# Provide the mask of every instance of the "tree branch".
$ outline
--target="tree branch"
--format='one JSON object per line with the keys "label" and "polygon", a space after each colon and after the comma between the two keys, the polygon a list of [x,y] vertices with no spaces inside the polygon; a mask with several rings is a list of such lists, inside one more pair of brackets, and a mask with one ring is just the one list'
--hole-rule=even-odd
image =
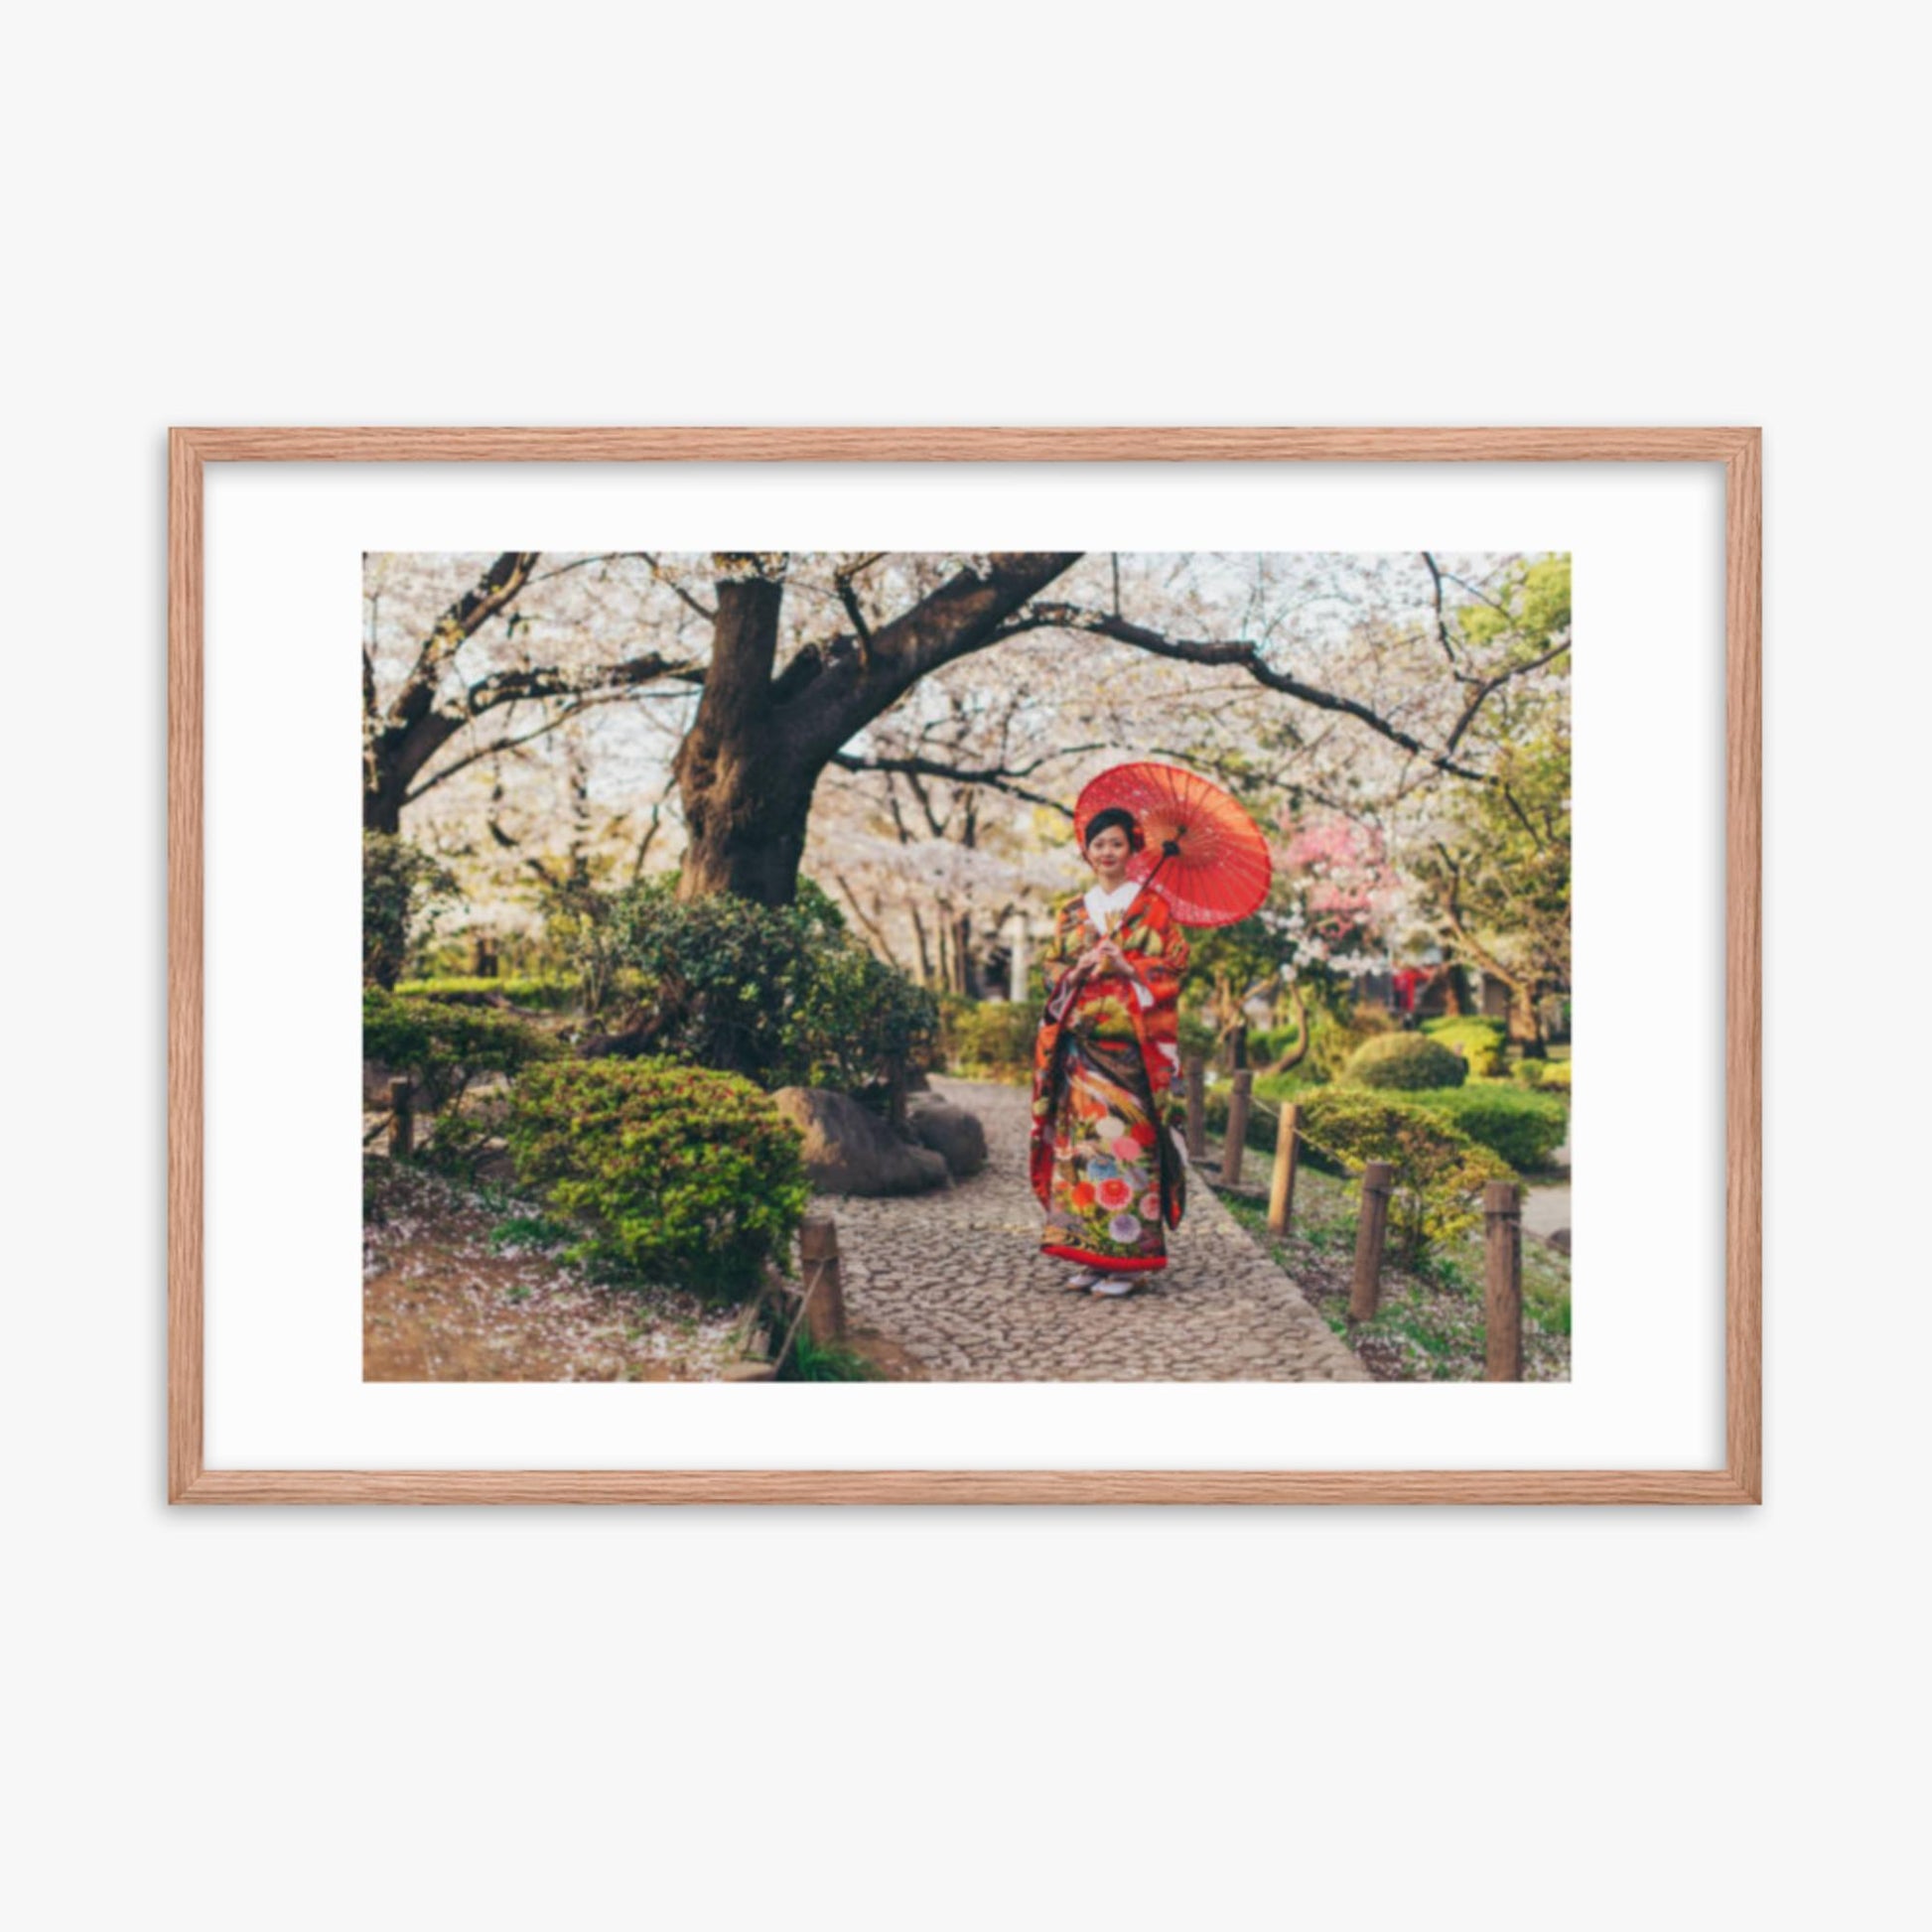
{"label": "tree branch", "polygon": [[873,632],[858,598],[854,577],[880,558],[885,553],[872,553],[834,570],[834,584],[840,602],[853,625],[862,650],[870,644]]}
{"label": "tree branch", "polygon": [[557,729],[572,719],[597,706],[621,701],[628,693],[616,691],[587,696],[559,710],[528,731],[514,736],[498,739],[454,760],[423,779],[404,795],[403,804],[414,803],[428,791],[481,760],[521,747]]}
{"label": "tree branch", "polygon": [[702,685],[705,673],[693,662],[668,660],[655,651],[609,666],[598,666],[584,674],[571,674],[553,667],[526,666],[498,672],[480,681],[465,694],[465,713],[470,719],[505,703],[561,697],[573,699],[624,694],[639,685],[663,679]]}
{"label": "tree branch", "polygon": [[883,929],[874,918],[866,913],[852,888],[842,873],[834,871],[833,876],[856,916],[869,934],[875,939],[888,963],[902,971],[902,966]]}
{"label": "tree branch", "polygon": [[1268,664],[1252,640],[1215,641],[1174,639],[1128,621],[1066,605],[1036,605],[1003,626],[1002,636],[1049,627],[1102,636],[1158,656],[1188,662],[1241,669],[1263,686],[1314,707],[1352,717],[1385,739],[1448,773],[1482,782],[1484,773],[1453,761],[1453,744],[1466,729],[1474,707],[1467,708],[1449,747],[1439,753],[1365,704],[1309,684]]}
{"label": "tree branch", "polygon": [[500,553],[471,589],[446,611],[428,637],[422,641],[403,699],[426,681],[433,690],[435,676],[457,647],[512,603],[526,585],[541,553]]}
{"label": "tree branch", "polygon": [[1518,986],[1521,976],[1501,963],[1472,936],[1464,922],[1459,904],[1463,869],[1443,841],[1436,839],[1431,841],[1445,869],[1449,888],[1443,896],[1444,910],[1452,935],[1467,958],[1486,974],[1492,975],[1513,988]]}
{"label": "tree branch", "polygon": [[[1071,820],[1073,810],[1055,798],[1035,792],[1013,781],[1019,774],[997,766],[975,769],[947,765],[937,760],[915,756],[891,756],[863,758],[853,753],[837,752],[828,762],[848,771],[879,771],[903,775],[910,779],[921,776],[943,778],[962,785],[978,785],[1000,790],[1030,802],[1052,808]],[[914,785],[915,794],[925,806],[924,794]],[[925,805],[929,823],[933,817],[929,806]]]}
{"label": "tree branch", "polygon": [[1439,641],[1451,670],[1459,677],[1463,674],[1454,651],[1448,624],[1444,592],[1444,575],[1432,554],[1425,550],[1421,555],[1432,577],[1437,633]]}
{"label": "tree branch", "polygon": [[1072,566],[1080,553],[1002,553],[990,557],[986,570],[964,569],[895,621],[875,628],[867,650],[829,648],[820,654],[818,671],[786,701],[787,729],[806,766],[818,766],[924,675],[999,640],[1008,620],[1041,589]]}
{"label": "tree branch", "polygon": [[717,612],[673,580],[665,573],[653,554],[633,553],[641,558],[651,570],[654,579],[669,589],[689,608],[707,621],[716,622]]}

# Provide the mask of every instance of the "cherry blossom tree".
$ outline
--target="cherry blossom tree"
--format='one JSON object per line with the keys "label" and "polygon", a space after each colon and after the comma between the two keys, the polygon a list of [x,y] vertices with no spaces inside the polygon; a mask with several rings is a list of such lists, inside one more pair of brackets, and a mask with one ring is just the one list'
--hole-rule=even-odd
{"label": "cherry blossom tree", "polygon": [[1495,786],[1511,696],[1565,677],[1568,641],[1506,593],[1524,561],[1509,557],[1049,553],[620,554],[369,558],[365,573],[365,820],[376,827],[423,826],[440,854],[494,873],[493,898],[516,877],[554,876],[565,838],[573,878],[628,875],[677,862],[683,891],[788,898],[806,859],[878,948],[932,984],[966,985],[969,953],[1015,909],[1033,909],[1085,878],[1068,836],[1071,801],[1088,775],[1123,757],[1170,758],[1224,780],[1291,844],[1311,813],[1369,827],[1398,872],[1429,828],[1445,828],[1444,794]]}

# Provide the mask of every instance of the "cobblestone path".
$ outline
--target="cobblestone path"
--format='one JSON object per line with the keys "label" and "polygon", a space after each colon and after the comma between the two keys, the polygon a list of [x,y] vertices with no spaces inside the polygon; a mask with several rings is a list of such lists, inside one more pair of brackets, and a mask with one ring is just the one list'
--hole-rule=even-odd
{"label": "cobblestone path", "polygon": [[1148,1275],[1128,1297],[1107,1300],[1065,1288],[1071,1265],[1038,1253],[1040,1212],[1026,1176],[1029,1094],[1019,1087],[934,1077],[934,1090],[980,1116],[989,1142],[988,1168],[952,1188],[899,1198],[823,1196],[823,1206],[837,1217],[848,1311],[915,1355],[935,1380],[977,1381],[1368,1381],[1367,1370],[1194,1173],[1181,1226],[1169,1234],[1169,1267]]}

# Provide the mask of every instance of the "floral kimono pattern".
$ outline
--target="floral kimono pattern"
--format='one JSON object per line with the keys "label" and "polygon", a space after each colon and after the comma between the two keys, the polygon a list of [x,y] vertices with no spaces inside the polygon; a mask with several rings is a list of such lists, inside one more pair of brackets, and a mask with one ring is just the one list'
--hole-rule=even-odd
{"label": "floral kimono pattern", "polygon": [[1104,936],[1083,896],[1062,902],[1042,965],[1048,997],[1035,1045],[1031,1180],[1045,1213],[1041,1252],[1099,1270],[1155,1270],[1167,1265],[1165,1230],[1179,1224],[1184,1204],[1184,1168],[1174,1137],[1184,1096],[1177,1045],[1177,998],[1190,948],[1168,902],[1154,886],[1143,886],[1110,929],[1130,964],[1126,975],[1110,964],[1073,988],[1064,984],[1075,960]]}

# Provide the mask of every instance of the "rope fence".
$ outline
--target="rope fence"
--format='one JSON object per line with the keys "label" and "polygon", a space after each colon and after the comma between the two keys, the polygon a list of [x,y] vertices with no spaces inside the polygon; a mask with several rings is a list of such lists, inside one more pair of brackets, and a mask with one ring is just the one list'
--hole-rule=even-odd
{"label": "rope fence", "polygon": [[[799,1228],[800,1286],[795,1289],[775,1265],[770,1266],[746,1316],[738,1343],[738,1358],[724,1379],[736,1381],[775,1380],[790,1356],[801,1328],[815,1344],[826,1345],[845,1339],[847,1318],[836,1222],[830,1215],[807,1216]],[[770,1341],[759,1319],[768,1305],[790,1316],[774,1354],[763,1355]]]}
{"label": "rope fence", "polygon": [[[836,1221],[830,1215],[811,1215],[799,1231],[800,1286],[794,1289],[776,1267],[770,1268],[747,1314],[736,1360],[725,1372],[728,1380],[775,1380],[803,1330],[816,1345],[842,1341],[848,1329]],[[1522,1379],[1521,1189],[1514,1181],[1492,1181],[1485,1185],[1485,1380],[1518,1381]],[[1250,1117],[1255,1114],[1275,1124],[1275,1150],[1268,1193],[1267,1228],[1272,1237],[1286,1237],[1293,1225],[1294,1199],[1301,1155],[1307,1149],[1348,1173],[1356,1165],[1304,1133],[1298,1103],[1271,1104],[1252,1095],[1253,1069],[1240,1069],[1233,1074],[1218,1184],[1238,1188]],[[1359,1167],[1362,1195],[1348,1315],[1351,1323],[1373,1319],[1377,1310],[1395,1169],[1389,1162],[1369,1161]],[[390,1112],[364,1136],[364,1146],[388,1130],[391,1156],[407,1159],[414,1148],[415,1083],[400,1076],[390,1082]],[[1189,1054],[1183,1064],[1187,1103],[1184,1140],[1190,1166],[1206,1164],[1205,1071],[1202,1055]],[[771,1304],[789,1316],[775,1354],[760,1360],[760,1345],[770,1345],[759,1318]]]}
{"label": "rope fence", "polygon": [[[1371,1160],[1358,1164],[1311,1140],[1301,1128],[1301,1107],[1293,1101],[1274,1106],[1252,1095],[1253,1069],[1233,1072],[1219,1173],[1220,1185],[1238,1189],[1251,1114],[1257,1113],[1275,1123],[1274,1159],[1268,1193],[1267,1227],[1271,1238],[1285,1238],[1292,1228],[1295,1190],[1302,1151],[1309,1149],[1346,1173],[1359,1171],[1361,1201],[1348,1311],[1349,1324],[1372,1320],[1378,1311],[1395,1169],[1389,1161]],[[1484,1188],[1485,1258],[1484,1316],[1486,1381],[1521,1381],[1523,1368],[1521,1253],[1522,1235],[1522,1189],[1515,1181],[1490,1181]],[[1189,1163],[1203,1161],[1206,1151],[1204,1058],[1190,1053],[1183,1063],[1187,1099],[1186,1142]]]}

